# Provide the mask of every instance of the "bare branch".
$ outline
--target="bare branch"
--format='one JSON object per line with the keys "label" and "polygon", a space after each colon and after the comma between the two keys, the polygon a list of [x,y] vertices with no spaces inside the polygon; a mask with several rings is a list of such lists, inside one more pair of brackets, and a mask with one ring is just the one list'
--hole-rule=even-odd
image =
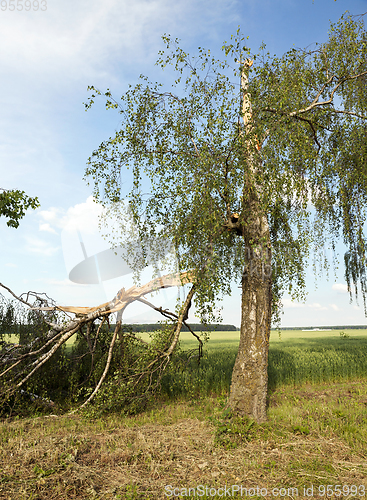
{"label": "bare branch", "polygon": [[335,113],[339,113],[354,116],[358,118],[365,119],[367,119],[367,115],[364,116],[353,112],[342,110],[335,110],[334,108],[333,112]]}
{"label": "bare branch", "polygon": [[57,306],[61,310],[80,314],[84,315],[85,320],[91,320],[101,316],[115,312],[125,308],[130,303],[142,296],[162,288],[174,286],[180,286],[183,284],[191,282],[195,279],[192,272],[182,272],[153,279],[149,282],[141,287],[134,286],[126,290],[123,288],[119,291],[113,300],[95,307]]}
{"label": "bare branch", "polygon": [[[155,306],[144,299],[140,298],[139,301],[151,307],[155,310],[159,312],[166,317],[170,319],[173,319],[170,316],[176,319],[180,318],[179,317],[178,315],[167,310],[163,310],[162,307],[155,307]],[[198,340],[199,344],[199,360],[202,356],[202,354],[203,342],[198,335],[194,333],[189,324],[188,325],[186,321],[183,321],[183,323],[188,329],[194,337]],[[132,336],[135,338],[137,337]],[[141,340],[143,339],[138,339]]]}
{"label": "bare branch", "polygon": [[65,333],[55,345],[52,349],[36,360],[32,365],[36,365],[33,370],[16,385],[17,388],[21,387],[44,363],[49,360],[58,349],[63,344],[75,333],[80,329],[80,324],[74,329]]}
{"label": "bare branch", "polygon": [[112,357],[113,349],[117,336],[121,328],[121,314],[120,317],[117,322],[116,325],[113,337],[110,344],[106,363],[105,368],[101,377],[94,391],[93,392],[85,402],[77,409],[69,413],[69,414],[73,414],[74,413],[85,406],[92,400],[99,390],[108,372]]}
{"label": "bare branch", "polygon": [[195,292],[196,287],[195,284],[194,284],[188,294],[185,302],[178,318],[178,321],[176,329],[172,343],[170,347],[166,352],[165,355],[169,358],[177,345],[182,326],[183,320],[191,304],[191,300]]}
{"label": "bare branch", "polygon": [[11,289],[4,285],[5,284],[0,283],[0,287],[1,287],[5,289],[15,298],[19,301],[28,306],[31,308],[32,308],[32,304],[31,304],[24,300],[20,297],[17,296]]}

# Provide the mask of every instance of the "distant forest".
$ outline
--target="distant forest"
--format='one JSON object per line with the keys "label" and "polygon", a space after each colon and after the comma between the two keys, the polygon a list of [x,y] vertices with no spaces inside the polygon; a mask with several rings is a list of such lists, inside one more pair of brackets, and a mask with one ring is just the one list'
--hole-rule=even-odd
{"label": "distant forest", "polygon": [[[194,331],[239,331],[239,328],[237,328],[233,325],[215,324],[210,325],[196,324],[189,324],[190,328]],[[122,324],[123,328],[127,329],[131,328],[133,332],[150,332],[158,330],[163,326],[155,323],[156,324]],[[186,332],[184,331],[189,331],[187,327],[184,324],[181,331]]]}
{"label": "distant forest", "polygon": [[[217,324],[208,325],[198,324],[190,324],[191,329],[194,331],[238,331],[241,330],[233,325]],[[328,329],[334,330],[355,329],[367,329],[367,325],[346,325],[344,326],[325,326],[281,327],[280,330],[303,330],[307,329],[320,328],[321,330]],[[129,330],[131,328],[133,332],[150,332],[158,330],[162,325],[155,323],[153,324],[124,324],[122,325],[124,328]],[[185,332],[189,331],[187,327],[184,324],[181,331]],[[111,325],[111,329],[115,327],[115,325]],[[271,330],[275,331],[277,329],[274,328]]]}
{"label": "distant forest", "polygon": [[[293,327],[281,327],[280,330],[302,330],[318,328],[322,330],[326,330],[329,329],[334,330],[355,329],[367,329],[367,325],[347,325],[343,326],[313,326]],[[275,328],[271,330],[276,330]]]}

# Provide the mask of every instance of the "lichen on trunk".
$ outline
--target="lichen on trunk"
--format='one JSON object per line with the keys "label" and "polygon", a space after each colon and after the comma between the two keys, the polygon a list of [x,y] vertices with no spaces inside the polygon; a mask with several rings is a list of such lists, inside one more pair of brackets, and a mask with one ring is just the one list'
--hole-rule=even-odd
{"label": "lichen on trunk", "polygon": [[231,408],[236,412],[253,418],[258,422],[266,421],[267,372],[270,327],[271,301],[270,295],[271,291],[270,279],[265,281],[257,280],[256,286],[254,280],[244,275],[242,285],[242,311],[240,341],[238,353],[233,371],[229,403]]}

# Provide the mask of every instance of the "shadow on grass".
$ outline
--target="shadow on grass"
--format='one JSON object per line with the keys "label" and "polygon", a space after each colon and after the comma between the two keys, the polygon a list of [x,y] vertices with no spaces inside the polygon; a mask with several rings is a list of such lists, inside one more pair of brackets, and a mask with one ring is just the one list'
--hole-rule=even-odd
{"label": "shadow on grass", "polygon": [[[306,383],[315,384],[325,382],[334,382],[367,377],[367,344],[366,339],[336,339],[331,342],[330,339],[320,340],[311,339],[307,342],[300,343],[286,342],[280,346],[270,347],[269,353],[268,378],[269,391],[273,391],[278,387],[284,385],[292,385],[296,386]],[[173,363],[171,369],[164,377],[162,383],[162,393],[170,398],[183,397],[192,397],[228,394],[230,386],[232,373],[237,353],[237,348],[228,348],[207,350],[198,366],[197,360],[191,360],[185,364],[179,362]]]}

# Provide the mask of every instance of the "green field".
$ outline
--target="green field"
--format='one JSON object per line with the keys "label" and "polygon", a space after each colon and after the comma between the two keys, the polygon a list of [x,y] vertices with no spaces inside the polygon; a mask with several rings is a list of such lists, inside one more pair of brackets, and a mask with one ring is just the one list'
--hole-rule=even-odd
{"label": "green field", "polygon": [[[330,341],[341,340],[340,331],[344,332],[351,339],[363,339],[367,340],[367,329],[346,329],[342,330],[338,329],[326,331],[322,330],[318,331],[305,331],[297,329],[291,330],[280,330],[280,336],[277,330],[271,330],[270,340],[270,344],[283,344],[290,342],[298,346],[314,343],[327,343]],[[227,347],[237,347],[239,342],[240,335],[240,331],[216,331],[210,333],[209,341],[206,347],[212,349]],[[190,332],[182,332],[180,335],[180,341],[183,348],[190,348],[194,347],[197,341]],[[150,333],[138,333],[136,334],[145,340],[150,340]],[[73,345],[76,336],[72,336],[66,343],[66,345]],[[13,335],[6,339],[11,342],[17,342],[17,337]],[[201,332],[195,332],[197,335]]]}
{"label": "green field", "polygon": [[[367,329],[352,329],[336,330],[324,331],[283,330],[280,330],[280,336],[278,330],[272,330],[270,336],[270,348],[275,347],[282,348],[286,346],[303,347],[322,346],[327,347],[332,345],[336,347],[356,345],[363,345],[367,340]],[[208,350],[228,348],[238,349],[240,335],[240,331],[226,331],[224,332],[212,332],[208,341],[205,345]],[[183,332],[180,336],[180,342],[183,349],[191,349],[198,343],[190,332]],[[140,333],[141,337],[145,340],[149,339],[149,333]]]}
{"label": "green field", "polygon": [[[346,339],[349,343],[357,341],[367,341],[367,329],[353,329],[322,331],[314,331],[292,330],[280,330],[280,337],[277,330],[271,330],[270,341],[270,345],[276,345],[283,346],[289,343],[296,346],[310,346],[317,343],[323,345],[333,343],[342,339],[340,333],[343,332],[350,338]],[[206,347],[207,349],[238,348],[240,333],[239,331],[217,331],[210,333],[210,337]],[[191,349],[198,343],[190,332],[182,332],[180,335],[180,342],[183,349]],[[139,333],[138,335],[144,340],[149,340],[149,333]],[[197,334],[200,332],[194,332]]]}
{"label": "green field", "polygon": [[[291,330],[275,331],[271,331],[269,351],[269,387],[271,391],[284,385],[299,386],[306,383],[316,384],[351,380],[361,378],[367,378],[367,330],[352,330],[313,331]],[[174,369],[163,379],[163,390],[171,397],[183,396],[188,393],[203,396],[214,394],[227,394],[229,390],[232,372],[239,344],[239,332],[212,332],[209,340],[204,346],[204,357],[198,366],[197,359],[191,359],[182,370]],[[197,342],[191,334],[185,332],[181,337],[180,345],[183,351],[195,348]],[[148,334],[144,334],[145,339],[149,338]]]}
{"label": "green field", "polygon": [[[337,329],[328,331],[314,331],[292,330],[271,331],[269,351],[269,391],[285,385],[299,386],[306,383],[316,384],[361,379],[367,379],[367,329]],[[234,364],[238,348],[240,331],[215,331],[210,334],[209,340],[204,343],[203,356],[198,365],[197,355],[191,351],[198,347],[198,342],[190,332],[182,332],[180,338],[181,355],[174,362],[163,378],[163,393],[170,398],[183,397],[188,394],[195,396],[223,395],[228,393]],[[136,333],[144,340],[150,340],[150,333]],[[69,352],[75,338],[72,338],[66,343]]]}

